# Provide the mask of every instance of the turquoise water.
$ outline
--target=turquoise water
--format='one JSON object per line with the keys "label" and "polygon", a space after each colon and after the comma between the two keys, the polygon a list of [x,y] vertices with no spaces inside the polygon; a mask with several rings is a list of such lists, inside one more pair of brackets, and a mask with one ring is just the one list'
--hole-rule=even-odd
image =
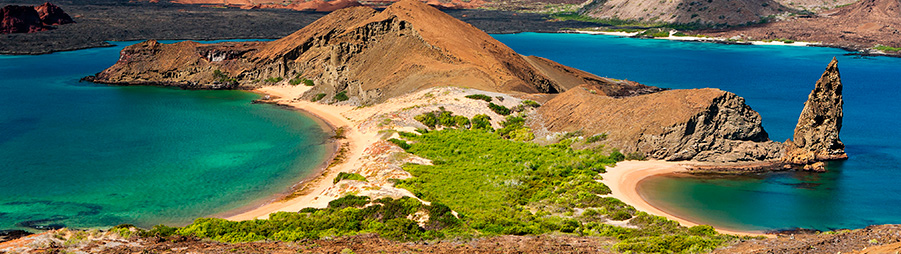
{"label": "turquoise water", "polygon": [[844,89],[844,122],[841,136],[850,160],[828,163],[829,173],[821,174],[794,172],[773,173],[742,177],[699,178],[659,177],[648,179],[641,184],[642,193],[652,204],[680,216],[731,229],[748,230],[770,230],[800,227],[824,230],[840,228],[860,228],[873,224],[901,223],[901,116],[901,103],[897,103],[901,93],[901,58],[844,56],[848,52],[838,49],[810,47],[724,45],[719,44],[624,38],[598,35],[525,33],[493,36],[521,54],[540,56],[602,76],[638,81],[645,84],[678,89],[713,87],[732,92],[745,98],[748,104],[762,115],[765,128],[773,140],[782,141],[790,138],[807,96],[833,56],[838,58]]}
{"label": "turquoise water", "polygon": [[299,113],[269,105],[250,104],[259,95],[236,91],[191,91],[154,87],[118,87],[79,82],[80,78],[98,72],[115,63],[123,45],[35,56],[0,56],[0,139],[0,229],[21,228],[23,222],[31,221],[38,225],[61,224],[72,227],[103,227],[126,223],[147,227],[158,224],[180,225],[202,216],[208,216],[262,201],[286,190],[323,162],[327,149],[325,132],[314,120]]}

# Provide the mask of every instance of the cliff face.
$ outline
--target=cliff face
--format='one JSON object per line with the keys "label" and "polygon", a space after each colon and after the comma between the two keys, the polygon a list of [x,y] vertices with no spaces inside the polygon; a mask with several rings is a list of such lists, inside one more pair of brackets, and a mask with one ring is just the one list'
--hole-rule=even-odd
{"label": "cliff face", "polygon": [[793,141],[786,141],[786,156],[783,160],[790,164],[803,165],[805,170],[824,171],[824,165],[820,161],[847,159],[844,149],[844,145],[838,137],[842,126],[843,110],[842,85],[839,71],[837,65],[837,60],[833,58],[810,94],[796,126],[793,137]]}
{"label": "cliff face", "polygon": [[0,34],[17,33],[28,33],[44,31],[52,29],[51,25],[61,25],[75,22],[64,12],[58,7],[48,2],[39,6],[23,6],[9,5],[0,9]]}
{"label": "cliff face", "polygon": [[619,98],[598,95],[592,87],[585,86],[564,92],[538,108],[539,120],[532,123],[532,127],[557,132],[568,132],[580,130],[586,135],[607,133],[606,145],[619,148],[626,152],[638,151],[652,158],[667,160],[694,160],[706,162],[746,162],[779,159],[782,155],[781,144],[767,140],[768,136],[761,125],[761,116],[744,103],[744,99],[734,94],[715,89],[672,90],[631,97]]}
{"label": "cliff face", "polygon": [[122,84],[150,84],[173,85],[195,88],[250,88],[273,84],[264,80],[307,78],[316,84],[304,97],[310,98],[320,93],[331,95],[344,91],[351,99],[347,103],[358,105],[377,103],[385,99],[424,88],[438,86],[459,86],[499,92],[556,93],[584,83],[608,87],[604,93],[619,96],[652,92],[658,89],[634,83],[621,83],[563,66],[546,59],[521,56],[487,34],[434,8],[415,0],[405,0],[394,4],[380,13],[364,6],[338,10],[286,37],[272,42],[236,44],[230,43],[208,45],[184,42],[173,45],[161,45],[155,42],[145,42],[123,49],[119,62],[96,76],[95,82]]}

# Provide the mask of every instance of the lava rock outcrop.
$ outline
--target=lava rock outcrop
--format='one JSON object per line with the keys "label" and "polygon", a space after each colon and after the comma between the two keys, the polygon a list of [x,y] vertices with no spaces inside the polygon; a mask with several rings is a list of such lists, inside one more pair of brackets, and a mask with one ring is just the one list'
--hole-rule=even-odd
{"label": "lava rock outcrop", "polygon": [[54,25],[60,25],[74,23],[74,20],[59,7],[48,2],[38,6],[27,6],[9,5],[0,9],[0,34],[19,33],[28,33],[44,31],[52,29]]}
{"label": "lava rock outcrop", "polygon": [[802,165],[804,170],[825,171],[825,165],[822,161],[847,159],[848,155],[844,151],[844,145],[839,137],[842,125],[843,109],[842,85],[837,60],[833,58],[809,95],[798,121],[792,140],[785,143],[786,149],[786,155],[783,159],[787,164]]}

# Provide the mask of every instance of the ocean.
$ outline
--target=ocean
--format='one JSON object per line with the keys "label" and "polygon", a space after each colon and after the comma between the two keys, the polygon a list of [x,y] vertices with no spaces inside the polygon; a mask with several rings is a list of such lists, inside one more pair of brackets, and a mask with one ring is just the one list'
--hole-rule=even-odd
{"label": "ocean", "polygon": [[158,224],[176,226],[188,224],[195,218],[214,215],[266,201],[283,192],[309,174],[327,158],[329,146],[325,143],[330,135],[313,119],[300,113],[265,104],[251,104],[259,95],[241,91],[191,91],[169,88],[138,86],[110,86],[78,81],[83,77],[99,72],[115,63],[122,48],[132,43],[118,43],[115,47],[90,49],[33,56],[0,56],[0,139],[0,230],[47,226],[64,226],[81,228],[108,227],[126,223],[148,228]]}
{"label": "ocean", "polygon": [[828,163],[828,173],[783,172],[759,174],[739,177],[681,177],[665,176],[650,178],[640,183],[640,193],[655,206],[678,216],[728,229],[759,231],[804,228],[823,230],[860,228],[874,224],[901,223],[901,125],[901,104],[897,101],[901,94],[901,58],[853,56],[841,49],[814,47],[727,45],[720,44],[627,38],[606,35],[523,33],[493,35],[497,39],[523,55],[535,55],[602,76],[636,81],[644,84],[674,89],[717,88],[734,93],[745,98],[748,105],[761,114],[764,127],[774,141],[784,141],[791,137],[804,103],[808,95],[832,58],[837,57],[844,87],[844,120],[840,137],[845,144],[850,160]]}

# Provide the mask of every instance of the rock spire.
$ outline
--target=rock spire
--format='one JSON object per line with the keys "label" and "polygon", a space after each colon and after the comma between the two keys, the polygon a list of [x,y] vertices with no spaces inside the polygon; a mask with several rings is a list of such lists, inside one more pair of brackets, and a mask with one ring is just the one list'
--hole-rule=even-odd
{"label": "rock spire", "polygon": [[837,64],[837,60],[833,58],[810,94],[796,126],[793,137],[793,141],[786,141],[786,155],[783,160],[787,163],[795,165],[803,165],[804,170],[825,171],[825,165],[821,161],[847,159],[844,149],[844,145],[838,137],[842,126],[843,110],[842,85],[839,70]]}

